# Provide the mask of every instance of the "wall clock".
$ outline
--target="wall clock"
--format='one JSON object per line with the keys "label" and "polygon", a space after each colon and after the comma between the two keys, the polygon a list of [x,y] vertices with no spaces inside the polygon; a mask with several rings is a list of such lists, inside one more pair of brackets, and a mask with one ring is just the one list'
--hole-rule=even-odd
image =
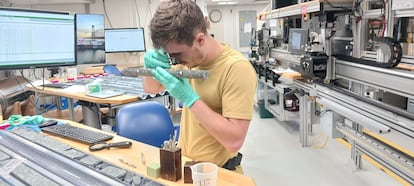
{"label": "wall clock", "polygon": [[211,21],[211,22],[216,23],[220,22],[221,18],[222,18],[222,14],[219,10],[215,9],[211,11],[210,12],[209,17]]}

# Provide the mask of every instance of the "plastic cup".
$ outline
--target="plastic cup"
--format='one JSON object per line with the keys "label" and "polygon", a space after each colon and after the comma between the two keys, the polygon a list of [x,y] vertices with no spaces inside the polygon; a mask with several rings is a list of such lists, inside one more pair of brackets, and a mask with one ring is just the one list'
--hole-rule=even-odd
{"label": "plastic cup", "polygon": [[203,163],[198,163],[190,167],[192,172],[193,185],[196,186],[216,186],[217,180],[217,176],[218,168],[216,164],[205,162],[201,162]]}

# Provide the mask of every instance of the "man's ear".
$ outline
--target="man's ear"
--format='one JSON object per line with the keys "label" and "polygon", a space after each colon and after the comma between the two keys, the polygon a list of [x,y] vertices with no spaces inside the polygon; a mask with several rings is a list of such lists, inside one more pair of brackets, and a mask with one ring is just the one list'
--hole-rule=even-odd
{"label": "man's ear", "polygon": [[195,41],[197,45],[197,46],[201,47],[205,44],[206,38],[205,34],[201,32],[197,34],[196,33]]}

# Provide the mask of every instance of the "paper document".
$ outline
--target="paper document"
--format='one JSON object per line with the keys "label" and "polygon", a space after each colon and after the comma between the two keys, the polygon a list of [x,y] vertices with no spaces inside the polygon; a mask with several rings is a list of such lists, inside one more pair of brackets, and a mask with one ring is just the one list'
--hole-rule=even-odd
{"label": "paper document", "polygon": [[66,88],[55,90],[57,91],[61,91],[71,93],[78,93],[85,92],[85,86],[83,85],[73,85],[71,86],[70,86]]}
{"label": "paper document", "polygon": [[277,74],[289,73],[293,73],[297,72],[289,68],[286,69],[272,69],[273,72]]}

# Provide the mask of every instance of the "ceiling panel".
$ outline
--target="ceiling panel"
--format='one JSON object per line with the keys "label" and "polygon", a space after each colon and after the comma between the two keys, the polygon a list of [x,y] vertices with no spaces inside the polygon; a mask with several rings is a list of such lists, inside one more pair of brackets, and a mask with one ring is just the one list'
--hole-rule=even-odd
{"label": "ceiling panel", "polygon": [[229,3],[230,2],[234,2],[236,4],[259,4],[270,3],[270,0],[205,0],[207,1],[207,5],[212,6],[219,5],[219,2],[225,2]]}
{"label": "ceiling panel", "polygon": [[0,0],[0,3],[5,4],[19,5],[28,5],[45,4],[71,4],[88,3],[92,3],[96,1],[94,0]]}
{"label": "ceiling panel", "polygon": [[[93,3],[96,1],[94,0],[0,0],[0,4],[6,5],[10,4],[17,5],[27,5],[46,4],[68,4],[89,3]],[[271,1],[269,0],[204,0],[207,1],[207,6],[214,6],[219,5],[219,2],[234,2],[239,5],[242,4],[261,4],[268,3]],[[143,0],[137,0],[138,2]]]}

